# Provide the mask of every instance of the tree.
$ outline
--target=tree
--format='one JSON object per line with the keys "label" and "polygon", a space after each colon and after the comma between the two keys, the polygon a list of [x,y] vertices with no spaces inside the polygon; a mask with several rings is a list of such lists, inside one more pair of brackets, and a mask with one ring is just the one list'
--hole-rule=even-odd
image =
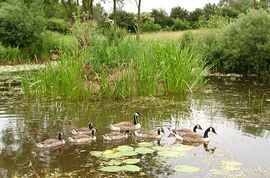
{"label": "tree", "polygon": [[135,0],[137,7],[138,10],[137,15],[137,34],[136,39],[139,43],[140,39],[141,27],[141,11],[140,13],[141,7],[141,0]]}
{"label": "tree", "polygon": [[155,19],[155,23],[159,24],[163,27],[170,26],[173,24],[173,20],[168,16],[165,10],[161,9],[153,9],[151,13],[152,17]]}
{"label": "tree", "polygon": [[170,17],[173,18],[177,19],[176,18],[183,20],[187,20],[189,17],[189,12],[185,9],[182,8],[178,6],[179,7],[175,7],[171,9]]}
{"label": "tree", "polygon": [[215,5],[217,4],[211,4],[209,3],[205,5],[203,9],[203,13],[206,20],[208,20],[212,17],[210,16],[218,15],[220,10],[219,6]]}

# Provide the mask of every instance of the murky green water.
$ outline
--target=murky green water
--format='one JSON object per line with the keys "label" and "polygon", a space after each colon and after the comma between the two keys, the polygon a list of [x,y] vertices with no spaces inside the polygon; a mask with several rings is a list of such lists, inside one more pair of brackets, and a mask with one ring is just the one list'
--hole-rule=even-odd
{"label": "murky green water", "polygon": [[[256,177],[270,177],[270,109],[270,92],[269,87],[246,81],[232,81],[220,79],[210,81],[208,85],[200,92],[193,96],[181,97],[177,95],[159,98],[142,98],[118,102],[114,101],[82,102],[65,99],[35,98],[9,97],[1,96],[0,101],[0,177],[7,177],[18,176],[35,177],[35,172],[42,177],[46,175],[56,175],[66,177],[106,177],[110,176],[157,177]],[[101,135],[110,131],[107,127],[110,123],[127,120],[132,121],[132,114],[136,111],[140,111],[143,115],[140,120],[144,130],[151,130],[162,126],[174,128],[190,128],[199,123],[204,129],[211,125],[216,129],[217,135],[210,134],[210,142],[207,150],[201,145],[186,152],[186,156],[179,158],[172,158],[160,157],[157,153],[135,156],[142,160],[137,164],[142,170],[137,173],[122,172],[114,173],[105,173],[98,170],[101,166],[101,160],[88,154],[93,150],[106,150],[122,145],[129,145],[136,146],[137,142],[133,139],[118,143],[112,142],[103,142]],[[50,137],[56,137],[58,131],[63,130],[66,139],[72,128],[87,126],[88,121],[92,121],[99,130],[97,134],[97,141],[88,145],[72,145],[68,143],[60,149],[54,150],[42,150],[35,147],[35,143]],[[210,172],[211,169],[219,169],[223,160],[241,162],[240,171],[230,171],[225,175],[217,175]],[[179,173],[174,171],[174,167],[181,164],[194,166],[201,169],[196,173]],[[164,145],[176,144],[174,138],[168,137],[166,133],[159,144]],[[30,161],[33,167],[28,166]]]}

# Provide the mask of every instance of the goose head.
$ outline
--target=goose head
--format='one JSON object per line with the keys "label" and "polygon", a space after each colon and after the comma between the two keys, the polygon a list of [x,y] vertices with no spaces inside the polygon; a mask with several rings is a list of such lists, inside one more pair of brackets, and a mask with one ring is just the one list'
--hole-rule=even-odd
{"label": "goose head", "polygon": [[88,123],[88,127],[91,131],[93,128],[93,123],[91,122]]}
{"label": "goose head", "polygon": [[193,131],[194,132],[196,132],[197,129],[203,130],[201,126],[198,124],[194,126]]}
{"label": "goose head", "polygon": [[159,128],[157,132],[159,136],[161,133],[161,131],[164,135],[165,133],[165,132],[163,128]]}
{"label": "goose head", "polygon": [[58,138],[61,142],[63,139],[63,134],[64,133],[60,132],[58,134]]}
{"label": "goose head", "polygon": [[209,127],[208,130],[207,128],[204,134],[203,138],[208,138],[208,133],[211,132],[217,134],[214,128],[213,127]]}
{"label": "goose head", "polygon": [[134,115],[134,125],[137,125],[138,123],[138,117],[142,115],[141,114],[140,112],[135,112]]}

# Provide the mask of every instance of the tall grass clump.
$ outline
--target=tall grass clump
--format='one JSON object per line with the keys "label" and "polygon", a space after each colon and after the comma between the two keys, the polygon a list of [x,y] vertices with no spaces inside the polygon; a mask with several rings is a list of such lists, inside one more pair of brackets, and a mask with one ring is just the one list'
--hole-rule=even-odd
{"label": "tall grass clump", "polygon": [[180,49],[178,43],[174,41],[144,41],[143,48],[137,58],[136,62],[137,62],[136,66],[138,70],[138,89],[139,95],[155,95],[161,91],[164,93],[174,93],[186,91],[190,91],[191,92],[197,89],[197,87],[204,83],[204,78],[206,70],[206,64],[202,56],[197,53],[194,49],[190,48],[186,48]]}
{"label": "tall grass clump", "polygon": [[62,96],[74,98],[90,98],[92,94],[91,90],[91,86],[85,85],[83,77],[81,70],[84,63],[84,59],[85,59],[87,55],[82,53],[82,51],[75,51],[62,53],[61,52],[59,64],[55,65],[50,64],[44,69],[36,71],[34,74],[30,74],[25,77],[23,84],[24,89],[25,93],[35,95],[43,95]]}

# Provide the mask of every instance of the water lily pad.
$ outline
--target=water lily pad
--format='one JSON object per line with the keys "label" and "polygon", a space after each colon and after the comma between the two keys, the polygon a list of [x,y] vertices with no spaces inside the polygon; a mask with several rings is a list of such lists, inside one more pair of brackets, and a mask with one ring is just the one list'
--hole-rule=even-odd
{"label": "water lily pad", "polygon": [[138,153],[132,150],[128,151],[124,151],[118,152],[120,155],[125,156],[134,156],[138,155]]}
{"label": "water lily pad", "polygon": [[136,148],[135,151],[136,152],[140,154],[147,154],[155,152],[155,150],[145,147],[138,147],[140,148]]}
{"label": "water lily pad", "polygon": [[195,167],[187,165],[178,165],[176,166],[175,167],[175,171],[183,173],[194,173],[200,171],[200,168]]}
{"label": "water lily pad", "polygon": [[159,156],[166,157],[177,158],[185,156],[186,154],[182,152],[169,150],[163,150],[165,151],[160,151],[158,152]]}
{"label": "water lily pad", "polygon": [[113,165],[117,166],[122,164],[122,162],[117,160],[111,160],[111,161],[104,163],[107,165],[113,166]]}
{"label": "water lily pad", "polygon": [[132,151],[135,149],[133,147],[126,145],[121,145],[123,146],[119,146],[115,149],[121,152],[122,151]]}
{"label": "water lily pad", "polygon": [[97,157],[101,157],[103,153],[104,152],[98,151],[90,151],[90,155]]}
{"label": "water lily pad", "polygon": [[158,151],[163,151],[167,149],[163,146],[155,146],[151,148]]}
{"label": "water lily pad", "polygon": [[115,152],[117,153],[107,154],[103,154],[102,157],[106,159],[112,159],[119,158],[123,156],[121,153],[122,152]]}
{"label": "water lily pad", "polygon": [[103,153],[103,155],[108,154],[113,154],[115,152],[111,150],[105,150]]}
{"label": "water lily pad", "polygon": [[122,166],[108,166],[104,167],[98,170],[100,170],[106,172],[118,172],[123,170]]}
{"label": "water lily pad", "polygon": [[228,174],[228,171],[221,169],[213,169],[209,170],[209,172],[215,175],[224,175]]}
{"label": "water lily pad", "polygon": [[142,169],[141,168],[135,165],[125,165],[127,166],[122,166],[122,168],[124,171],[133,172],[138,172]]}
{"label": "water lily pad", "polygon": [[153,145],[153,143],[151,142],[141,142],[137,144],[141,147],[152,147]]}
{"label": "water lily pad", "polygon": [[122,161],[124,162],[122,163],[131,164],[136,164],[140,162],[140,159],[127,159]]}
{"label": "water lily pad", "polygon": [[229,171],[233,171],[240,170],[240,165],[241,167],[242,163],[235,161],[221,161],[222,168],[225,170]]}
{"label": "water lily pad", "polygon": [[184,145],[183,146],[175,147],[174,146],[174,150],[181,151],[179,152],[183,151],[181,152],[188,151],[194,148],[194,146]]}

